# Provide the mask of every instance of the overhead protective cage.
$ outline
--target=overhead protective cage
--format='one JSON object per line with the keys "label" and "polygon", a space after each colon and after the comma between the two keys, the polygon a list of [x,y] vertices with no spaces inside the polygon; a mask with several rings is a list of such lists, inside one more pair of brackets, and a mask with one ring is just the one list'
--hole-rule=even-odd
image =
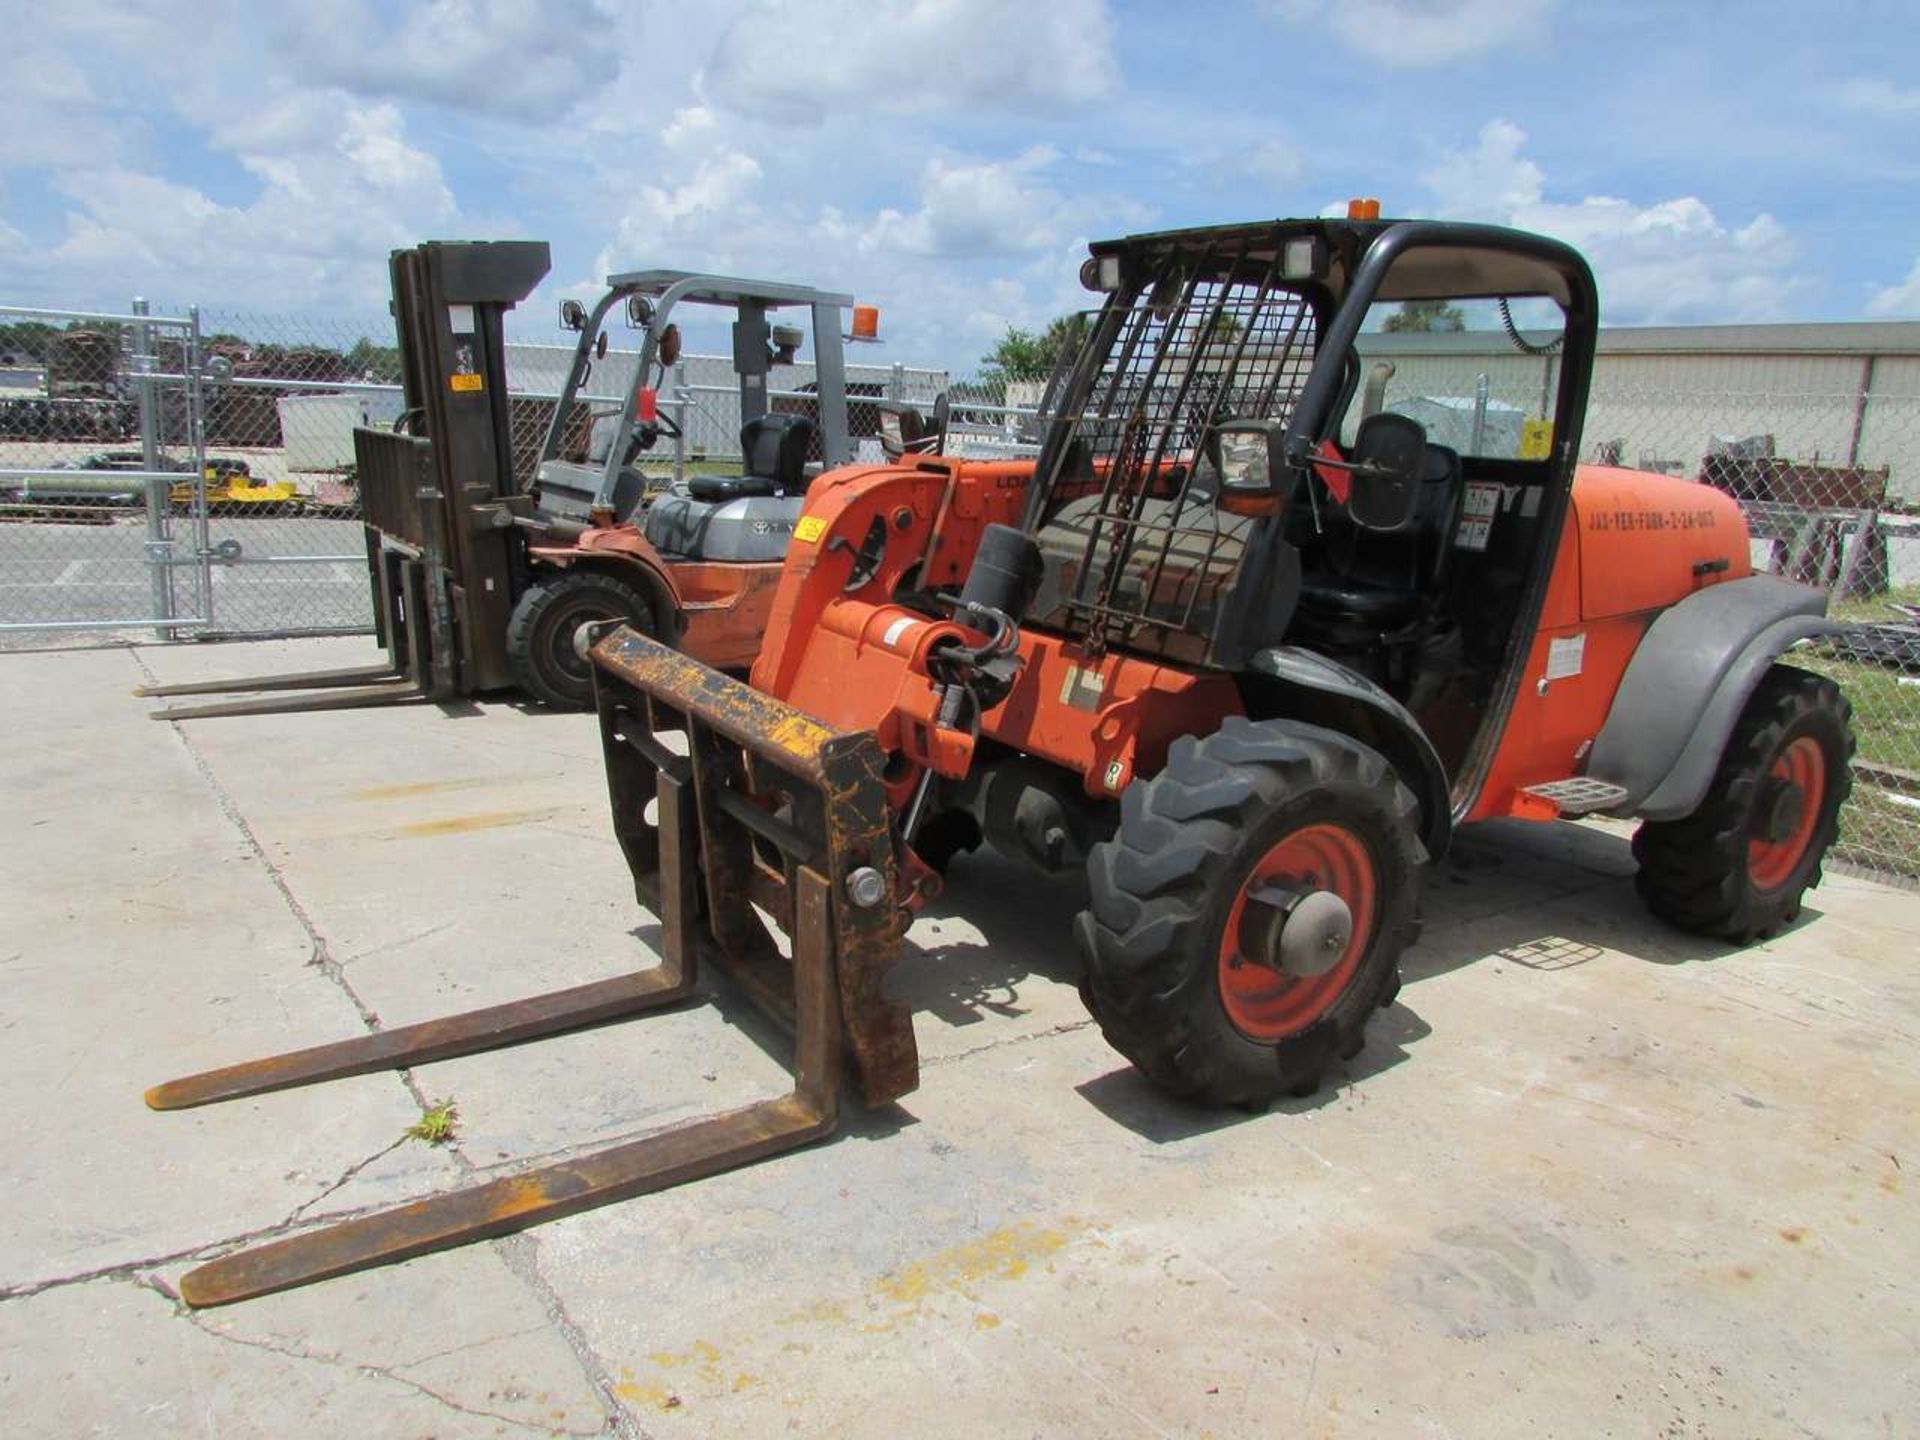
{"label": "overhead protective cage", "polygon": [[1151,270],[1124,283],[1097,322],[1096,343],[1106,347],[1096,369],[1073,384],[1049,387],[1040,419],[1068,430],[1049,450],[1040,543],[1062,579],[1057,620],[1092,644],[1144,647],[1175,655],[1194,652],[1237,571],[1250,525],[1217,505],[1220,428],[1228,420],[1286,421],[1312,367],[1318,322],[1307,296],[1282,284],[1283,247],[1273,233],[1259,230],[1183,247],[1177,242],[1145,252]]}

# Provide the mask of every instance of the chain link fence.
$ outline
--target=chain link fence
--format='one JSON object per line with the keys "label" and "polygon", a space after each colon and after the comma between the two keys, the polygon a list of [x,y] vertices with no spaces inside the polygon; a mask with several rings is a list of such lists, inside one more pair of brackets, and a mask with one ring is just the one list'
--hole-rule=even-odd
{"label": "chain link fence", "polygon": [[[163,638],[346,632],[371,626],[351,438],[355,425],[393,423],[403,402],[388,316],[310,319],[214,312],[150,319],[11,309],[0,313],[0,641],[135,625]],[[1715,332],[1721,343],[1634,348],[1632,331],[1603,337],[1580,458],[1673,474],[1732,494],[1749,517],[1753,565],[1827,589],[1833,613],[1855,627],[1844,640],[1796,651],[1795,661],[1835,676],[1853,702],[1860,747],[1838,858],[1879,874],[1920,882],[1920,342],[1874,354],[1742,352],[1736,331]],[[1362,363],[1392,365],[1384,403],[1421,418],[1435,440],[1484,454],[1519,453],[1556,380],[1557,355],[1521,353],[1499,335],[1368,335]],[[949,453],[1004,459],[1036,453],[1039,382],[956,380],[938,368],[849,364],[847,378],[855,458],[878,459],[879,402],[902,401],[929,411],[947,397]],[[727,356],[684,356],[661,387],[661,407],[683,432],[640,457],[658,483],[740,462],[738,393]],[[572,353],[569,345],[509,341],[507,356],[514,466],[522,483],[531,478]],[[610,413],[638,379],[636,354],[615,350],[599,361],[562,439],[566,449],[584,454],[596,413]],[[774,407],[803,410],[817,402],[811,364],[798,363],[769,376]]]}
{"label": "chain link fence", "polygon": [[187,538],[198,513],[196,486],[204,390],[190,379],[199,342],[197,316],[148,317],[137,300],[124,314],[0,307],[0,644],[152,625],[160,638],[176,638],[205,624],[204,577],[180,560],[196,548]]}

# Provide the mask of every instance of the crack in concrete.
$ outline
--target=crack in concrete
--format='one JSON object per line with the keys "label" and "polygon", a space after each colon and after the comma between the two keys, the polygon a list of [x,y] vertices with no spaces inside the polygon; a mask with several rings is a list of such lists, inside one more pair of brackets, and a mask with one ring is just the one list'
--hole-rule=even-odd
{"label": "crack in concrete", "polygon": [[395,1151],[411,1137],[404,1133],[387,1145],[351,1165],[335,1180],[309,1199],[296,1206],[276,1228],[286,1228],[305,1218],[311,1209],[346,1185],[369,1166]]}
{"label": "crack in concrete", "polygon": [[567,1344],[590,1381],[600,1394],[606,1415],[606,1432],[623,1440],[648,1440],[648,1436],[618,1396],[615,1377],[606,1361],[595,1351],[580,1325],[572,1318],[557,1290],[538,1267],[538,1242],[532,1235],[524,1233],[495,1240],[492,1246],[507,1267],[545,1307],[548,1319]]}
{"label": "crack in concrete", "polygon": [[[352,1004],[369,1032],[383,1029],[377,1013],[362,999],[339,962],[332,958],[324,935],[293,891],[283,872],[260,842],[234,800],[181,723],[173,720],[169,724],[226,818],[232,824],[280,894],[290,913],[308,936],[311,948],[308,964],[319,968]],[[518,1237],[503,1237],[489,1242],[495,1253],[547,1309],[547,1315],[602,1400],[604,1415],[603,1431],[631,1440],[642,1440],[643,1436],[615,1395],[613,1375],[566,1312],[555,1292],[520,1249],[533,1243]],[[396,1071],[412,1100],[424,1112],[430,1105],[410,1069]],[[482,1173],[457,1140],[445,1148],[471,1180]],[[158,680],[138,653],[133,657],[152,684]]]}
{"label": "crack in concrete", "polygon": [[544,1333],[548,1326],[544,1324],[526,1327],[503,1335],[485,1337],[481,1339],[443,1348],[418,1357],[397,1363],[392,1368],[399,1370],[417,1369],[438,1360],[500,1342]]}
{"label": "crack in concrete", "polygon": [[[282,1220],[234,1235],[160,1254],[106,1264],[86,1270],[0,1287],[0,1303],[32,1297],[52,1290],[99,1280],[139,1280],[144,1273],[173,1265],[208,1260],[257,1241],[280,1237],[287,1228],[287,1222]],[[336,1212],[346,1217],[384,1207],[370,1206],[358,1211]]]}
{"label": "crack in concrete", "polygon": [[[413,1361],[401,1366],[385,1366],[295,1344],[245,1336],[212,1325],[206,1317],[187,1306],[161,1284],[143,1281],[144,1286],[168,1301],[177,1316],[205,1335],[223,1342],[394,1383],[412,1391],[457,1414],[496,1421],[535,1434],[561,1434],[585,1437],[608,1434],[607,1424],[588,1430],[528,1420],[516,1416],[471,1405],[401,1372],[427,1362]],[[451,1353],[517,1337],[511,1335],[491,1337],[441,1353]]]}
{"label": "crack in concrete", "polygon": [[1097,1023],[1089,1016],[1080,1020],[1060,1023],[1039,1032],[1010,1036],[952,1054],[922,1058],[920,1064],[922,1069],[935,1068],[956,1063],[993,1050],[1039,1042],[1086,1029]]}

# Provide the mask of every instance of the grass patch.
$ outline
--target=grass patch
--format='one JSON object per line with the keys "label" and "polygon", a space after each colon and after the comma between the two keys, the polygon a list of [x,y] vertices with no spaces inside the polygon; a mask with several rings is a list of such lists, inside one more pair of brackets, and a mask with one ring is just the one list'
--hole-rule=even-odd
{"label": "grass patch", "polygon": [[405,1137],[422,1141],[433,1146],[445,1145],[457,1136],[458,1112],[456,1102],[442,1098],[423,1111],[420,1121],[404,1130]]}
{"label": "grass patch", "polygon": [[1920,677],[1902,676],[1891,668],[1845,660],[1810,649],[1796,650],[1786,657],[1790,664],[1828,676],[1839,684],[1853,707],[1859,759],[1908,770],[1920,770],[1920,684],[1913,683]]}
{"label": "grass patch", "polygon": [[1832,618],[1846,624],[1871,623],[1899,623],[1909,618],[1896,608],[1897,604],[1920,605],[1920,585],[1908,585],[1891,588],[1880,594],[1834,602],[1829,609]]}
{"label": "grass patch", "polygon": [[[716,459],[692,459],[686,464],[686,472],[689,476],[712,475],[739,475],[742,471],[743,460],[720,458]],[[671,480],[674,474],[672,461],[669,457],[665,460],[642,460],[636,468],[651,482],[666,482]]]}

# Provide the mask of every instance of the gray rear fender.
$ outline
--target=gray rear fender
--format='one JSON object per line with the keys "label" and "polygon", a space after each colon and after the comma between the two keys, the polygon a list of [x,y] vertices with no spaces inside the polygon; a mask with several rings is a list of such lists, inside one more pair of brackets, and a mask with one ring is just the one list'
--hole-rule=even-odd
{"label": "gray rear fender", "polygon": [[1628,797],[1608,813],[1672,821],[1694,812],[1706,792],[1739,715],[1766,670],[1796,643],[1845,628],[1825,617],[1826,595],[1815,588],[1762,574],[1711,586],[1670,607],[1652,623],[1627,667],[1609,713],[1588,757],[1587,775],[1625,787]]}

